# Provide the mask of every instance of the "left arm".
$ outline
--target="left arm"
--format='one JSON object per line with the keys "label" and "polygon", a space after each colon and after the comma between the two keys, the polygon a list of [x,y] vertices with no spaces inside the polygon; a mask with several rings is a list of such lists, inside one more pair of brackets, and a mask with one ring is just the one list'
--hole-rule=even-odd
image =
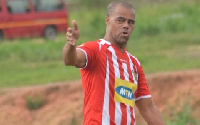
{"label": "left arm", "polygon": [[135,103],[140,113],[144,119],[148,124],[149,125],[165,125],[164,121],[159,110],[151,98],[144,98],[137,100]]}

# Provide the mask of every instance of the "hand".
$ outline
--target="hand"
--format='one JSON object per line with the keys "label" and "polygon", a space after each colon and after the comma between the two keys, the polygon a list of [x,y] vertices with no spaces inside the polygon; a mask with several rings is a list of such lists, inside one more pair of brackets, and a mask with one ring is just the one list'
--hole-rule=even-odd
{"label": "hand", "polygon": [[80,35],[80,30],[79,32],[78,26],[75,20],[72,21],[73,28],[68,28],[67,30],[66,37],[68,44],[75,46]]}

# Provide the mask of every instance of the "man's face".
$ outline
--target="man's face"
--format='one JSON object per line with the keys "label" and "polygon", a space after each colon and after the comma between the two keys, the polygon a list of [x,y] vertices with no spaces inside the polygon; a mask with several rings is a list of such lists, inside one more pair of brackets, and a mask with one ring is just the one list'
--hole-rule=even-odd
{"label": "man's face", "polygon": [[112,13],[106,17],[107,31],[108,34],[111,41],[109,42],[112,42],[117,45],[122,46],[126,45],[129,38],[134,28],[135,22],[135,13],[134,9],[129,9],[122,6],[118,5]]}

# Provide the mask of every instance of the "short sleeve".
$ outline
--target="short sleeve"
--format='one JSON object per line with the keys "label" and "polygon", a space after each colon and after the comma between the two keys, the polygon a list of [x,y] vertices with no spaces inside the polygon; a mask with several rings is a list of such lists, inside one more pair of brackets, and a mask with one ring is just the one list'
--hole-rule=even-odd
{"label": "short sleeve", "polygon": [[149,89],[147,85],[145,77],[142,66],[140,66],[142,65],[138,66],[138,82],[137,89],[135,93],[135,97],[136,99],[134,100],[138,100],[142,98],[150,98],[151,97]]}
{"label": "short sleeve", "polygon": [[77,49],[79,49],[85,53],[86,57],[86,63],[85,67],[82,67],[85,69],[90,68],[92,65],[93,64],[97,63],[95,62],[97,57],[96,58],[98,49],[98,43],[93,41],[88,42],[84,43],[77,47]]}

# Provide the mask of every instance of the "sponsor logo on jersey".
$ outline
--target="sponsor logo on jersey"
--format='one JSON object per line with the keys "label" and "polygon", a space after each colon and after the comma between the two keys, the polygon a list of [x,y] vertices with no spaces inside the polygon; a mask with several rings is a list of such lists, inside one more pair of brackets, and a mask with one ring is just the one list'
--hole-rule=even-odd
{"label": "sponsor logo on jersey", "polygon": [[137,85],[133,83],[128,82],[128,81],[117,78],[115,80],[115,94],[114,98],[115,102],[118,102],[126,104],[131,106],[134,107],[135,103],[135,101],[134,94],[137,87]]}
{"label": "sponsor logo on jersey", "polygon": [[119,60],[123,63],[127,63],[127,61],[122,59]]}
{"label": "sponsor logo on jersey", "polygon": [[128,99],[129,100],[133,100],[134,98],[134,97],[133,93],[131,89],[123,86],[119,86],[115,89],[116,91],[116,92],[124,98]]}

